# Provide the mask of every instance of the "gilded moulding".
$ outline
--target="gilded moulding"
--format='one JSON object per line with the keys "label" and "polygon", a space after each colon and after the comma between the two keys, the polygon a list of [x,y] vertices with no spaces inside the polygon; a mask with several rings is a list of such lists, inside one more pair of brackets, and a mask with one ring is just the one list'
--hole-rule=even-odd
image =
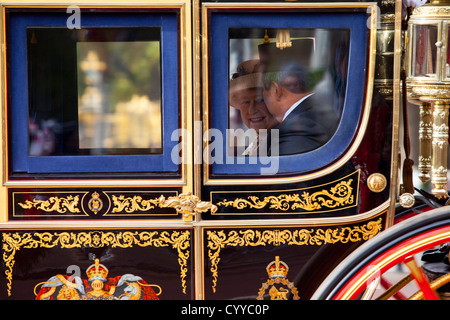
{"label": "gilded moulding", "polygon": [[382,218],[378,218],[362,225],[358,225],[345,227],[339,226],[335,228],[306,228],[294,230],[289,229],[257,230],[252,229],[223,231],[225,230],[210,230],[206,231],[207,239],[208,255],[211,265],[210,269],[213,279],[212,289],[215,294],[219,274],[218,271],[221,249],[227,247],[251,247],[271,245],[276,246],[284,245],[297,246],[318,245],[355,242],[366,241],[378,234],[382,229]]}
{"label": "gilded moulding", "polygon": [[446,16],[450,15],[450,7],[446,6],[434,6],[428,5],[426,6],[421,6],[414,9],[413,14],[413,18],[417,18],[414,16],[422,16],[419,18],[425,18],[430,19],[434,17],[439,18],[442,16]]}
{"label": "gilded moulding", "polygon": [[420,96],[419,100],[429,102],[427,101],[432,101],[442,99],[450,99],[450,84],[446,83],[443,83],[443,86],[434,84],[436,82],[431,83],[427,83],[426,81],[421,82],[417,81],[410,81],[411,93],[415,96]]}
{"label": "gilded moulding", "polygon": [[15,253],[21,249],[48,248],[53,248],[57,247],[66,249],[88,247],[93,248],[97,248],[109,246],[113,248],[130,248],[134,246],[145,247],[170,247],[176,249],[178,253],[178,262],[180,266],[180,275],[182,292],[186,295],[186,278],[188,270],[187,263],[190,256],[190,231],[172,231],[171,233],[167,231],[133,231],[111,232],[102,231],[72,232],[47,232],[3,233],[3,263],[4,261],[8,296],[12,295],[11,294],[13,275],[13,268],[15,264]]}

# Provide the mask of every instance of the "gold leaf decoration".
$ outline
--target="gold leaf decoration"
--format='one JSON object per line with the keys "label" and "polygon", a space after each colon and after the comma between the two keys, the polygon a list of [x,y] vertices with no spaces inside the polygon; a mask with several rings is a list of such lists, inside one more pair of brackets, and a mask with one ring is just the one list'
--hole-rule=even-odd
{"label": "gold leaf decoration", "polygon": [[51,212],[55,211],[59,213],[65,213],[68,211],[72,213],[79,213],[80,209],[78,208],[79,200],[79,196],[74,196],[70,195],[65,198],[61,197],[62,198],[55,196],[51,197],[47,200],[32,199],[34,201],[27,200],[23,203],[18,203],[22,208],[27,209],[35,208],[41,210],[48,212]]}
{"label": "gold leaf decoration", "polygon": [[227,232],[222,230],[212,231],[207,231],[207,239],[208,255],[211,265],[210,269],[213,279],[212,289],[215,293],[218,277],[218,267],[220,260],[220,250],[225,247],[252,246],[250,247],[271,245],[275,246],[286,245],[302,246],[309,245],[322,245],[327,244],[356,242],[370,239],[379,233],[382,229],[382,218],[375,221],[370,221],[363,225],[359,225],[347,227],[326,228],[328,229],[317,228],[290,230],[286,229],[282,230],[277,229],[273,230],[255,230],[251,229],[241,230],[231,230]]}
{"label": "gold leaf decoration", "polygon": [[113,232],[94,231],[73,233],[75,232],[47,232],[3,233],[3,260],[6,267],[5,271],[8,295],[11,295],[12,278],[16,252],[21,249],[44,248],[52,248],[56,247],[65,248],[77,248],[86,247],[97,248],[101,247],[124,248],[130,248],[134,246],[145,247],[151,246],[156,247],[170,247],[176,249],[178,253],[178,262],[180,266],[180,275],[182,291],[186,294],[186,278],[188,270],[187,263],[190,256],[190,233],[187,229],[186,231],[173,231],[170,233],[167,231],[135,231]]}
{"label": "gold leaf decoration", "polygon": [[112,197],[113,203],[115,207],[112,210],[112,212],[119,212],[126,211],[127,213],[131,213],[137,211],[147,211],[154,208],[159,205],[164,198],[163,196],[157,199],[151,199],[145,200],[140,196],[126,197],[123,195],[118,196],[114,195]]}
{"label": "gold leaf decoration", "polygon": [[300,195],[299,193],[287,194],[283,194],[276,196],[265,196],[262,200],[257,196],[248,196],[247,199],[241,198],[237,198],[233,200],[229,200],[225,199],[217,204],[217,206],[231,206],[240,210],[244,209],[248,207],[254,209],[262,209],[268,206],[271,209],[280,210],[284,211],[302,209],[308,211],[315,211],[324,207],[329,208],[335,208],[354,204],[355,199],[352,193],[353,189],[351,186],[353,179],[339,182],[329,190],[323,190],[315,192],[311,194],[305,191]]}
{"label": "gold leaf decoration", "polygon": [[176,209],[178,213],[182,214],[184,221],[192,221],[194,215],[202,212],[206,212],[210,209],[213,214],[217,211],[217,206],[216,206],[210,202],[204,201],[200,201],[199,197],[194,195],[190,192],[182,194],[178,196],[170,197],[166,199],[163,197],[160,198],[160,207],[171,207]]}

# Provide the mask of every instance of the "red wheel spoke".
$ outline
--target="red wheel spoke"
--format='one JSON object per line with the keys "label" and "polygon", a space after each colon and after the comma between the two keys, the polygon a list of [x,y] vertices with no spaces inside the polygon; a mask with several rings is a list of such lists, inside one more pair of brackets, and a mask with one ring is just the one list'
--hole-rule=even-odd
{"label": "red wheel spoke", "polygon": [[415,261],[413,256],[410,256],[404,260],[404,262],[411,272],[411,274],[416,281],[420,289],[423,293],[426,300],[439,300],[439,298],[435,291],[431,288],[426,276],[425,275],[420,267],[418,267],[416,261]]}

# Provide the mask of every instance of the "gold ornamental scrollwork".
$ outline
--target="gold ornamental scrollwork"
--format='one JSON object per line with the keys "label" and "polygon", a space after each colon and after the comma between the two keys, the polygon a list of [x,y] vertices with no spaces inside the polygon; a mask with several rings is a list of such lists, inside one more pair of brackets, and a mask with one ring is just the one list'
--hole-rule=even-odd
{"label": "gold ornamental scrollwork", "polygon": [[[112,207],[107,209],[105,215],[110,213],[115,214],[123,212],[127,213],[144,212],[157,208],[174,208],[177,214],[181,214],[184,221],[192,221],[195,215],[210,210],[214,214],[218,207],[210,202],[201,200],[190,192],[168,197],[162,196],[151,198],[146,198],[140,195],[134,195],[114,194],[110,196],[105,192],[107,198],[112,200]],[[17,204],[24,209],[29,209],[34,208],[48,212],[67,213],[65,212],[77,213],[81,212],[79,206],[82,207],[79,195],[69,195],[66,197],[50,196],[47,200],[42,200],[36,197],[32,200],[26,200]],[[98,192],[93,192],[87,205],[90,211],[96,214],[105,206]]]}
{"label": "gold ornamental scrollwork", "polygon": [[173,231],[170,233],[167,231],[132,231],[116,232],[90,231],[88,232],[49,232],[3,233],[3,258],[7,283],[8,297],[11,293],[13,274],[13,269],[15,262],[15,253],[21,249],[44,248],[78,248],[87,247],[96,248],[108,246],[112,248],[130,248],[134,246],[145,247],[151,246],[156,247],[171,247],[177,250],[178,254],[178,262],[180,266],[180,275],[182,291],[185,295],[187,289],[186,282],[186,278],[188,271],[187,262],[190,256],[190,231]]}
{"label": "gold ornamental scrollwork", "polygon": [[213,279],[212,289],[215,293],[218,279],[218,269],[221,249],[227,247],[250,247],[271,245],[275,246],[286,245],[301,246],[356,242],[361,241],[367,241],[379,233],[382,229],[382,218],[367,222],[366,224],[347,227],[325,228],[317,228],[290,230],[255,230],[251,229],[243,230],[231,230],[227,232],[223,230],[213,231],[207,231],[207,239],[208,255],[211,265],[210,269]]}
{"label": "gold ornamental scrollwork", "polygon": [[112,197],[114,208],[113,206],[112,212],[120,212],[124,211],[128,213],[139,211],[147,211],[156,207],[154,206],[158,206],[164,201],[164,197],[162,196],[159,198],[153,199],[149,199],[145,200],[140,196],[135,195],[131,197],[126,197],[123,195],[118,196],[114,195]]}
{"label": "gold ornamental scrollwork", "polygon": [[27,200],[23,203],[18,203],[22,208],[27,209],[35,208],[41,210],[48,212],[53,212],[55,211],[59,213],[65,213],[68,211],[72,213],[79,213],[80,209],[78,208],[79,202],[79,195],[74,196],[70,195],[66,197],[59,197],[55,196],[51,197],[47,200],[38,200],[40,199]]}
{"label": "gold ornamental scrollwork", "polygon": [[354,204],[355,199],[353,193],[352,194],[353,189],[351,186],[353,179],[339,182],[329,190],[323,190],[311,193],[304,191],[301,195],[297,193],[291,194],[284,194],[276,196],[265,196],[262,200],[257,196],[248,196],[247,199],[241,198],[237,198],[233,200],[224,199],[223,201],[217,203],[217,206],[231,206],[240,210],[248,207],[254,209],[262,209],[268,206],[271,209],[282,210],[282,211],[302,209],[308,211],[314,211],[325,207],[330,209]]}
{"label": "gold ornamental scrollwork", "polygon": [[158,197],[160,198],[146,200],[139,196],[127,197],[122,195],[112,197],[114,206],[111,212],[119,212],[124,210],[129,213],[137,211],[146,211],[154,208],[157,206],[161,208],[174,208],[178,214],[181,214],[184,221],[192,221],[194,216],[199,213],[208,211],[209,210],[214,213],[217,209],[217,207],[211,203],[206,201],[202,201],[190,192],[184,193],[177,196],[173,196],[166,198],[163,196]]}

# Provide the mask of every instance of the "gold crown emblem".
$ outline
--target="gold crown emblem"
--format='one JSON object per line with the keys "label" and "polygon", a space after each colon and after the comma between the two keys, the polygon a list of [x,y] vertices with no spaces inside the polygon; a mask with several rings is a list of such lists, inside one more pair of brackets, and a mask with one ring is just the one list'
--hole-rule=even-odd
{"label": "gold crown emblem", "polygon": [[99,263],[99,259],[95,259],[95,263],[88,267],[86,271],[89,280],[103,279],[106,280],[109,271],[108,270],[104,265]]}
{"label": "gold crown emblem", "polygon": [[280,261],[279,256],[276,256],[274,261],[270,262],[268,265],[266,269],[269,276],[269,278],[273,278],[278,277],[286,278],[289,268],[287,264],[282,261]]}

